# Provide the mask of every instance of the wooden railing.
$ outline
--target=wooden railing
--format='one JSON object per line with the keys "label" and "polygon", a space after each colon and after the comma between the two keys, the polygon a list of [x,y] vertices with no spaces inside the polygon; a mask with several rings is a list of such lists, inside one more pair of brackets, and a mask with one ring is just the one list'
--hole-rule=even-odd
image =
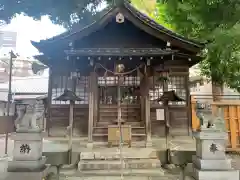
{"label": "wooden railing", "polygon": [[[212,113],[215,113],[215,110],[218,108],[216,107],[223,108],[224,112],[224,118],[226,122],[225,122],[228,134],[228,146],[227,150],[230,151],[240,151],[240,100],[222,100],[218,102],[212,102],[210,103],[212,111]],[[199,129],[200,125],[200,123],[196,115],[196,109],[195,111],[196,104],[196,100],[193,98],[191,98],[192,120],[192,127],[193,131],[195,131]]]}

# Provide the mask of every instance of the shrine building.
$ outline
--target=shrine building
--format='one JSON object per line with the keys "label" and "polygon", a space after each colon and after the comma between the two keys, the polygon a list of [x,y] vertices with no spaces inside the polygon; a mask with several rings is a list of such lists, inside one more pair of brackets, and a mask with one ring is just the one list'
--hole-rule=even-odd
{"label": "shrine building", "polygon": [[[58,101],[54,99],[59,96],[67,89],[75,93],[82,100],[75,101],[73,113],[73,137],[88,137],[88,142],[107,142],[109,139],[109,128],[121,122],[126,127],[130,128],[127,135],[131,141],[140,141],[151,142],[152,137],[179,136],[186,136],[191,135],[191,120],[189,82],[189,68],[201,61],[201,57],[197,56],[204,47],[204,44],[185,38],[167,29],[140,12],[128,2],[125,2],[114,6],[108,10],[105,15],[93,23],[83,28],[76,28],[50,39],[32,43],[42,54],[36,58],[49,67],[49,78],[47,114],[47,127],[48,135],[52,137],[63,137],[67,135],[69,123],[69,101]],[[177,98],[182,100],[174,101],[170,98],[167,105],[159,100],[162,96],[164,92],[172,92]]]}

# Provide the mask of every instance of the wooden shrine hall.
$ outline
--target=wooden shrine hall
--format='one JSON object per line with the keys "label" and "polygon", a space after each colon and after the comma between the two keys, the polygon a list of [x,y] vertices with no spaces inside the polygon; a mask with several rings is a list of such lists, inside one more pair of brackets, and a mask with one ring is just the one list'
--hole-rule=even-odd
{"label": "wooden shrine hall", "polygon": [[[68,135],[68,129],[72,128],[74,137],[87,137],[90,143],[97,141],[114,143],[119,133],[118,125],[121,124],[123,140],[130,145],[132,141],[144,141],[150,145],[152,137],[157,137],[187,135],[191,132],[190,94],[188,86],[189,76],[189,68],[200,61],[199,52],[204,48],[203,44],[187,39],[165,28],[138,11],[128,2],[122,2],[110,8],[106,14],[95,22],[84,28],[75,28],[71,30],[53,38],[31,43],[43,54],[36,57],[49,68],[49,83],[47,112],[47,128],[49,136],[63,137]],[[78,98],[73,104],[73,123],[69,122],[69,100],[64,101],[58,98],[66,90],[73,91]],[[182,101],[169,100],[167,104],[159,100],[164,92],[170,92]]]}

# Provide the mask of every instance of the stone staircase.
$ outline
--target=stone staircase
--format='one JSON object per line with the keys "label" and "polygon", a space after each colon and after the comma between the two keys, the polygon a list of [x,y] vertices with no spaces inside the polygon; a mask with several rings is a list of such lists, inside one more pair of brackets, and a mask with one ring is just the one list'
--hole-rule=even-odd
{"label": "stone staircase", "polygon": [[[80,152],[80,160],[78,164],[78,170],[72,175],[77,176],[120,176],[122,172],[123,176],[163,176],[164,172],[161,167],[161,163],[157,156],[156,150],[149,148],[123,148],[122,153],[123,160],[121,163],[120,157],[120,153],[117,148],[107,148],[109,149],[98,150],[90,152]],[[67,175],[70,176],[70,174]]]}
{"label": "stone staircase", "polygon": [[[111,105],[100,105],[99,110],[99,121],[94,124],[93,131],[93,140],[96,141],[101,141],[105,142],[107,141],[108,131],[108,125],[112,125],[113,123],[117,118],[117,114],[118,114],[117,110],[117,106]],[[146,136],[146,132],[144,122],[141,122],[140,108],[139,105],[122,105],[121,114],[123,119],[127,125],[131,125],[132,131],[132,140],[134,141],[138,141],[145,140]]]}
{"label": "stone staircase", "polygon": [[157,150],[150,148],[123,148],[122,151],[123,163],[121,163],[120,158],[120,154],[117,148],[98,148],[92,150],[86,149],[81,152],[79,156],[79,160],[77,164],[69,165],[65,167],[63,165],[60,169],[59,174],[59,180],[66,180],[64,179],[72,180],[79,179],[83,180],[90,179],[88,180],[97,179],[102,179],[106,180],[107,178],[112,179],[121,179],[121,175],[123,175],[125,179],[133,180],[134,178],[140,180],[158,179],[159,180],[175,180],[179,179],[179,174],[173,174],[161,168],[161,163],[157,155]]}

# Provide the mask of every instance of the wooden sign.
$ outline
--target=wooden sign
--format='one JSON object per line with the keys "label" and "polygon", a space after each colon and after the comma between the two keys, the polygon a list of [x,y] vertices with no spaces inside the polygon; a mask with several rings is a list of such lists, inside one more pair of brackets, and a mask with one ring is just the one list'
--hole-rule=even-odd
{"label": "wooden sign", "polygon": [[163,121],[165,120],[165,114],[163,113],[165,113],[164,110],[165,109],[156,109],[156,120]]}

